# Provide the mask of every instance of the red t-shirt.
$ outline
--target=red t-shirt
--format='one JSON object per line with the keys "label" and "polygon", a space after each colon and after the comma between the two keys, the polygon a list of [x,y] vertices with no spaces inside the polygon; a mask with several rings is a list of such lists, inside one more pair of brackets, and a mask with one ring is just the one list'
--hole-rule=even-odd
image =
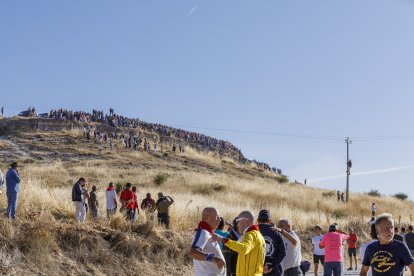
{"label": "red t-shirt", "polygon": [[358,236],[354,233],[355,234],[350,234],[350,236],[348,240],[348,248],[352,249],[356,249],[357,237]]}
{"label": "red t-shirt", "polygon": [[130,209],[134,209],[135,205],[135,194],[130,189],[126,189],[122,191],[120,196],[120,200],[124,201],[128,201],[130,200],[129,204],[126,205],[125,208]]}

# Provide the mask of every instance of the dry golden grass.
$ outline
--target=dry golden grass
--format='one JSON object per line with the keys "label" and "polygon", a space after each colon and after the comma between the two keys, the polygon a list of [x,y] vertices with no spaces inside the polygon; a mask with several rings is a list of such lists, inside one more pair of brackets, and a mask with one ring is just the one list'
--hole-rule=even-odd
{"label": "dry golden grass", "polygon": [[[343,229],[352,225],[363,238],[367,238],[368,222],[371,215],[370,206],[373,201],[377,204],[378,212],[388,212],[394,215],[399,225],[412,223],[411,211],[413,207],[412,201],[403,201],[390,197],[375,198],[361,194],[351,194],[349,204],[338,202],[335,197],[323,197],[328,191],[295,184],[281,184],[276,181],[277,175],[262,172],[254,165],[244,166],[228,158],[221,158],[211,153],[201,153],[188,147],[184,154],[174,154],[170,150],[166,156],[149,154],[141,151],[135,152],[116,144],[116,150],[111,151],[106,147],[102,153],[96,143],[84,141],[80,132],[76,130],[56,134],[50,133],[36,133],[38,139],[49,141],[45,144],[37,140],[31,141],[24,134],[18,139],[39,147],[21,170],[22,181],[16,222],[0,219],[0,259],[5,260],[0,267],[0,274],[27,272],[38,274],[121,275],[136,274],[138,269],[142,274],[177,275],[191,274],[191,266],[185,255],[194,228],[200,218],[201,209],[208,206],[216,207],[226,220],[232,220],[240,211],[248,209],[256,213],[263,208],[270,209],[274,221],[283,218],[288,218],[302,238],[305,255],[310,252],[311,229],[317,224],[326,229],[330,223],[337,222]],[[109,182],[124,184],[130,182],[137,186],[139,200],[143,199],[147,191],[155,195],[160,191],[176,200],[171,209],[171,219],[172,231],[162,229],[140,212],[137,225],[131,225],[119,213],[110,221],[106,221],[105,198],[104,190]],[[89,186],[98,185],[98,193],[100,218],[97,222],[87,221],[86,225],[76,225],[74,218],[74,206],[71,200],[72,185],[81,177],[86,178]],[[63,154],[51,159],[37,159],[36,151],[44,154],[46,149]],[[167,181],[158,186],[152,180],[160,174],[168,174]],[[3,194],[0,198],[0,206],[7,206]],[[54,141],[62,138],[69,139],[69,144]]]}

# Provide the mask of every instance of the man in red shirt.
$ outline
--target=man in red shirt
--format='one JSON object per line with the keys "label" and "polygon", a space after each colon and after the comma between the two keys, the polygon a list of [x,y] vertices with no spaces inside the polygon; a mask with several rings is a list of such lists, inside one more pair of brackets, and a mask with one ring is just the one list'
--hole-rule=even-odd
{"label": "man in red shirt", "polygon": [[355,232],[354,232],[352,228],[349,228],[350,232],[348,240],[347,239],[348,245],[348,254],[350,258],[350,266],[348,269],[348,270],[352,270],[352,266],[353,262],[352,256],[354,257],[355,265],[355,270],[357,270],[357,269],[356,250],[358,237],[357,236]]}
{"label": "man in red shirt", "polygon": [[123,209],[126,210],[126,215],[128,220],[132,220],[134,219],[135,207],[135,195],[131,188],[132,188],[132,184],[131,183],[127,183],[125,189],[121,192],[120,197],[120,199]]}

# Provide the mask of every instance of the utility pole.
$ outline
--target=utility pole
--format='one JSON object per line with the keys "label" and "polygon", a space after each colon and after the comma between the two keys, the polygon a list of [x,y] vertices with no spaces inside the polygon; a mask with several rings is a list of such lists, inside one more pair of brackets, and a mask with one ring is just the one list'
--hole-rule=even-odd
{"label": "utility pole", "polygon": [[353,143],[352,142],[349,137],[346,137],[345,141],[347,145],[347,160],[346,165],[347,163],[347,169],[346,174],[347,172],[346,189],[346,202],[348,202],[349,198],[349,183],[350,169],[352,166],[352,162],[349,158],[349,145]]}

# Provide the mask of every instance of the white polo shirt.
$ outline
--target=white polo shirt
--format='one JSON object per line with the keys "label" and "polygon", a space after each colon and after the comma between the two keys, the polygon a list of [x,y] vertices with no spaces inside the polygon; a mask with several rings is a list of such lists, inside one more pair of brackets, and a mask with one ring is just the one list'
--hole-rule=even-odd
{"label": "white polo shirt", "polygon": [[297,242],[296,246],[293,246],[292,244],[286,237],[282,235],[283,240],[286,248],[286,252],[287,254],[282,263],[283,270],[286,270],[291,268],[300,266],[302,258],[301,253],[301,243],[299,237],[292,231],[289,233],[294,237]]}
{"label": "white polo shirt", "polygon": [[[218,242],[211,242],[210,240],[212,236],[207,230],[202,229],[198,229],[195,234],[193,238],[192,247],[197,248],[201,251],[206,254],[213,254],[224,261],[225,260],[220,248]],[[215,263],[211,262],[204,261],[200,261],[193,259],[193,262],[195,270],[195,276],[211,276],[215,275],[226,276],[226,271],[225,266],[219,270]]]}

